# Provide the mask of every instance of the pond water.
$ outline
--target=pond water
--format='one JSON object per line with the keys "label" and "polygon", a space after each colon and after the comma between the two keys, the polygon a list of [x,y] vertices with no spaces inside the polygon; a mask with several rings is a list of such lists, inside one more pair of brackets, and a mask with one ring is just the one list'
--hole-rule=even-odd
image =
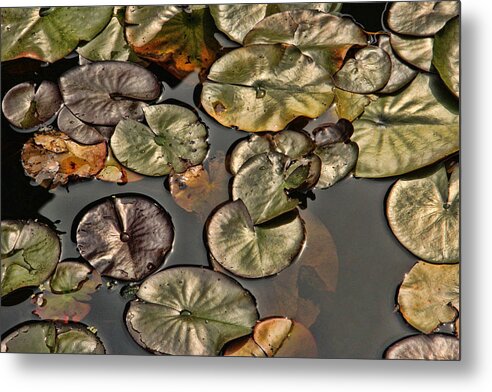
{"label": "pond water", "polygon": [[[381,358],[386,347],[395,341],[416,332],[395,311],[395,293],[404,275],[417,259],[403,248],[392,234],[387,224],[384,212],[385,197],[394,179],[376,180],[347,178],[328,190],[315,190],[306,203],[308,211],[323,223],[330,233],[336,248],[332,252],[338,260],[338,271],[334,268],[333,286],[331,291],[318,290],[311,275],[299,276],[299,294],[316,305],[320,312],[315,322],[310,328],[318,344],[319,356],[325,358]],[[163,206],[171,215],[175,228],[175,241],[163,267],[192,264],[210,266],[203,238],[203,219],[192,213],[187,213],[176,204],[165,185],[166,178],[145,178],[138,182],[120,185],[95,180],[76,183],[50,191],[32,184],[29,178],[24,175],[20,160],[21,147],[31,135],[14,132],[2,116],[1,195],[2,199],[1,212],[3,219],[36,219],[54,223],[62,241],[62,259],[79,257],[73,234],[81,210],[98,199],[118,193],[140,193],[150,196]],[[129,336],[124,323],[124,312],[128,301],[119,294],[124,284],[115,282],[110,289],[105,283],[91,300],[91,312],[82,322],[96,328],[109,354],[148,354]],[[220,126],[199,107],[200,85],[196,74],[192,74],[183,81],[178,81],[156,66],[149,67],[165,85],[164,102],[181,104],[195,110],[208,128],[210,145],[209,158],[228,151],[233,143],[247,134]],[[2,95],[15,84],[25,81],[55,80],[63,71],[77,65],[77,57],[46,66],[26,59],[2,64]],[[0,331],[2,335],[20,323],[36,319],[29,298],[13,305],[4,302],[0,312]],[[369,31],[381,30],[381,16],[386,3],[345,4],[342,12],[350,14]],[[294,264],[275,278],[239,281],[255,295],[259,304],[265,301],[282,301],[285,299],[262,295],[263,289],[277,279],[295,271]],[[311,131],[318,121],[303,128]],[[264,317],[274,314],[259,314]]]}

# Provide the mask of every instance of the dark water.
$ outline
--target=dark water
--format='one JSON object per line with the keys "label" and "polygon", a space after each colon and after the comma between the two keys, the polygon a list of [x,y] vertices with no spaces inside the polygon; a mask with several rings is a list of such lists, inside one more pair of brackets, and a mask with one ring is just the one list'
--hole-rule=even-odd
{"label": "dark water", "polygon": [[[335,243],[338,260],[338,274],[336,290],[332,292],[316,290],[308,279],[300,279],[299,294],[319,305],[320,313],[311,330],[317,341],[320,358],[381,358],[386,347],[396,340],[416,332],[394,311],[396,290],[404,275],[417,260],[401,247],[388,228],[384,213],[385,195],[394,180],[374,180],[347,178],[330,189],[314,191],[314,199],[307,200],[307,207],[328,229]],[[164,267],[186,264],[209,266],[206,247],[203,240],[203,220],[177,206],[164,184],[166,178],[149,178],[123,186],[99,181],[87,181],[50,191],[31,185],[30,179],[24,175],[20,160],[20,152],[23,144],[31,135],[14,132],[2,116],[1,195],[2,199],[1,212],[3,219],[35,219],[54,223],[62,239],[62,259],[79,257],[72,234],[79,212],[91,202],[113,194],[135,192],[151,196],[171,214],[175,228],[175,240],[172,251],[167,258]],[[127,332],[123,321],[125,308],[128,301],[120,296],[121,283],[110,289],[105,285],[92,297],[90,314],[82,321],[96,328],[110,354],[146,354],[145,350],[136,344]],[[200,86],[196,75],[192,75],[180,82],[153,65],[151,68],[165,84],[165,102],[185,105],[195,110],[208,127],[210,147],[209,158],[221,151],[227,151],[235,141],[248,135],[219,125],[199,107]],[[21,60],[2,64],[2,95],[15,84],[25,81],[55,80],[65,70],[77,65],[77,59],[67,59],[43,68],[37,61]],[[370,31],[381,30],[381,16],[385,3],[357,4],[345,4],[342,11],[352,15]],[[34,308],[28,299],[14,306],[1,306],[0,330],[2,334],[24,321],[38,319],[30,313]],[[273,278],[253,281],[240,281],[257,296],[257,301],[282,301],[282,298],[264,298],[259,295],[261,287],[272,283]],[[318,123],[328,119],[328,115],[306,125],[304,129],[311,130]],[[291,266],[280,274],[292,272]],[[272,314],[260,314],[264,318]]]}

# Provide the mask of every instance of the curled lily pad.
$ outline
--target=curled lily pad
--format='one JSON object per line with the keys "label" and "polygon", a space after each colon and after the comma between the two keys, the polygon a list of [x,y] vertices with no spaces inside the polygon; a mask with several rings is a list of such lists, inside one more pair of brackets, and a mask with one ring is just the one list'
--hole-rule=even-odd
{"label": "curled lily pad", "polygon": [[341,142],[345,143],[348,142],[353,134],[354,130],[352,123],[348,120],[344,118],[340,118],[335,125],[335,123],[329,123],[323,124],[313,130],[313,134],[317,147],[321,147],[323,146]]}
{"label": "curled lily pad", "polygon": [[459,306],[459,265],[455,264],[445,265],[436,265],[419,261],[413,266],[411,270],[405,277],[399,289],[398,296],[398,302],[399,310],[407,322],[418,330],[427,334],[432,332],[443,323],[452,322],[457,318]]}
{"label": "curled lily pad", "polygon": [[391,34],[391,45],[395,53],[406,62],[424,71],[430,71],[432,65],[434,38],[430,37],[423,38],[402,36],[395,34]]}
{"label": "curled lily pad", "polygon": [[431,36],[437,33],[445,25],[447,21],[459,14],[460,8],[460,1],[437,1],[435,2],[395,2],[390,5],[387,15],[387,23],[391,30],[397,33],[416,36]]}
{"label": "curled lily pad", "polygon": [[61,247],[60,241],[55,232],[45,225],[34,221],[26,221],[4,220],[1,225],[1,294],[4,296],[15,290],[20,288],[40,285],[53,273],[60,257]]}
{"label": "curled lily pad", "polygon": [[123,120],[117,126],[111,138],[111,147],[116,158],[127,168],[141,174],[151,176],[162,176],[173,172],[182,173],[190,167],[201,163],[205,158],[208,150],[207,131],[205,127],[191,110],[177,105],[162,104],[144,108],[144,113],[148,126],[133,120]]}
{"label": "curled lily pad", "polygon": [[434,75],[419,74],[409,86],[396,95],[386,96],[380,98],[366,107],[362,116],[353,123],[355,131],[352,140],[359,145],[359,155],[355,172],[355,176],[366,177],[384,177],[404,174],[431,164],[459,150],[459,117],[457,105],[446,89]]}
{"label": "curled lily pad", "polygon": [[171,219],[165,209],[152,200],[139,195],[128,195],[124,196],[114,196],[100,201],[85,212],[78,225],[76,234],[77,242],[77,247],[81,255],[97,270],[103,275],[127,281],[135,281],[140,280],[153,272],[163,264],[165,257],[171,248],[174,236],[174,231]]}
{"label": "curled lily pad", "polygon": [[261,44],[276,44],[280,43],[294,45],[305,55],[314,61],[317,65],[322,67],[332,75],[339,69],[348,50],[354,45],[367,45],[367,37],[363,30],[351,19],[337,16],[314,10],[303,9],[294,9],[269,16],[257,24],[244,38],[244,45]]}
{"label": "curled lily pad", "polygon": [[370,104],[370,103],[378,98],[374,95],[364,94],[360,94],[354,93],[340,89],[336,88],[335,90],[335,94],[336,112],[339,118],[343,118],[348,120],[353,121],[360,116],[363,112],[366,106]]}
{"label": "curled lily pad", "polygon": [[434,334],[432,335],[416,335],[405,338],[391,345],[386,351],[384,357],[387,359],[420,360],[460,360],[460,344],[459,339],[449,335],[441,334]]}
{"label": "curled lily pad", "polygon": [[115,126],[121,119],[134,119],[139,120],[143,118],[143,108],[148,107],[144,101],[150,101],[158,98],[161,92],[161,86],[154,74],[141,66],[127,62],[106,61],[91,63],[73,68],[63,74],[58,81],[65,104],[76,117],[85,123]]}
{"label": "curled lily pad", "polygon": [[356,143],[348,141],[349,142],[339,142],[318,147],[315,151],[315,153],[321,160],[321,169],[319,179],[316,184],[316,188],[325,189],[332,186],[339,181],[347,176],[354,168],[358,157],[359,149]]}
{"label": "curled lily pad", "polygon": [[423,260],[435,263],[458,263],[460,254],[459,247],[460,196],[459,185],[459,168],[455,167],[448,181],[445,165],[440,165],[431,171],[419,176],[415,176],[405,179],[398,180],[392,188],[387,198],[387,218],[392,231],[401,243],[411,252]]}
{"label": "curled lily pad", "polygon": [[121,184],[131,183],[142,180],[144,177],[132,171],[125,168],[115,159],[111,149],[108,149],[108,154],[102,170],[97,174],[96,178],[99,180]]}
{"label": "curled lily pad", "polygon": [[201,98],[201,102],[205,110],[221,124],[230,127],[235,126],[248,132],[280,131],[291,121],[300,116],[315,118],[324,112],[330,105],[333,99],[333,90],[330,75],[293,46],[271,45],[254,45],[234,50],[217,60],[210,69],[208,81],[204,83]]}
{"label": "curled lily pad", "polygon": [[26,174],[31,177],[39,184],[47,188],[53,188],[57,186],[66,184],[70,179],[79,178],[90,178],[94,176],[103,168],[107,152],[106,144],[104,142],[89,146],[79,144],[72,140],[66,134],[56,131],[49,131],[37,133],[24,144],[21,155],[23,168]]}
{"label": "curled lily pad", "polygon": [[1,62],[23,57],[31,58],[52,63],[63,58],[75,49],[80,41],[88,41],[101,31],[111,18],[112,7],[97,6],[99,7],[51,7],[47,9],[38,7],[22,8],[2,8],[1,13],[2,20],[1,27],[2,45]]}
{"label": "curled lily pad", "polygon": [[387,84],[391,73],[391,61],[387,53],[378,47],[374,46],[366,46],[355,53],[354,58],[347,59],[342,68],[334,75],[335,85],[339,88],[351,92],[363,94],[371,93],[381,89]]}
{"label": "curled lily pad", "polygon": [[24,353],[39,353],[92,354],[106,354],[103,342],[83,324],[75,323],[64,324],[47,321],[25,323],[17,328],[3,339],[1,343],[1,352]]}
{"label": "curled lily pad", "polygon": [[48,122],[58,111],[62,104],[62,99],[58,87],[55,83],[48,81],[43,81],[37,89],[34,83],[25,82],[17,85],[10,89],[5,95],[2,101],[2,112],[10,123],[14,126],[21,129],[30,129]]}
{"label": "curled lily pad", "polygon": [[101,134],[95,127],[85,123],[77,118],[66,106],[60,112],[57,119],[57,125],[60,130],[76,142],[89,145],[104,142],[105,138]]}
{"label": "curled lily pad", "polygon": [[433,55],[432,63],[438,71],[441,77],[447,86],[455,95],[459,97],[459,82],[460,60],[460,23],[458,18],[455,18],[447,23],[443,29],[437,33],[434,40]]}
{"label": "curled lily pad", "polygon": [[207,226],[207,240],[210,251],[219,264],[236,275],[249,278],[258,278],[272,275],[277,273],[289,266],[300,252],[305,240],[305,234],[304,225],[297,212],[290,213],[264,224],[255,226],[245,205],[240,199],[223,205],[211,217]]}
{"label": "curled lily pad", "polygon": [[126,323],[130,333],[137,343],[156,354],[187,355],[218,355],[225,343],[250,333],[258,317],[254,298],[234,280],[220,273],[197,267],[175,267],[160,272],[145,280],[137,293],[138,300],[130,302],[126,317]]}

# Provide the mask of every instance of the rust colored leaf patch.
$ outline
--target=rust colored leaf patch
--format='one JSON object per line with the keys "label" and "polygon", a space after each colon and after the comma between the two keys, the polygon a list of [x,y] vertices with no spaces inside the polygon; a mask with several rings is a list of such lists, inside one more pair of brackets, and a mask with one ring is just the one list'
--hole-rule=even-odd
{"label": "rust colored leaf patch", "polygon": [[144,178],[143,176],[123,167],[115,158],[113,154],[111,149],[109,147],[107,157],[104,164],[104,168],[97,174],[96,178],[99,180],[121,184],[131,183],[139,181]]}

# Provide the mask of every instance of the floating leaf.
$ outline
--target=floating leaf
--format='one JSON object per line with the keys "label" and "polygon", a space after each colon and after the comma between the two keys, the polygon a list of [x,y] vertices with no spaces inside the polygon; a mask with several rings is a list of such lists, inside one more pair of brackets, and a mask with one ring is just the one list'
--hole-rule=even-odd
{"label": "floating leaf", "polygon": [[260,22],[244,37],[244,45],[261,44],[284,44],[295,45],[302,53],[314,61],[318,66],[322,67],[331,74],[335,73],[341,66],[347,52],[353,45],[367,45],[367,37],[363,30],[351,19],[337,16],[313,10],[305,10],[295,9],[271,15]]}
{"label": "floating leaf", "polygon": [[171,248],[174,236],[174,231],[171,219],[165,209],[152,200],[140,195],[128,195],[124,196],[115,196],[101,200],[85,212],[78,225],[76,234],[77,242],[77,247],[80,253],[101,275],[127,281],[138,281],[150,274],[163,264],[165,256]]}
{"label": "floating leaf", "polygon": [[459,89],[460,53],[460,23],[458,18],[455,18],[447,23],[445,27],[435,35],[432,63],[438,71],[441,77],[449,89],[459,98]]}
{"label": "floating leaf", "polygon": [[61,131],[78,143],[90,145],[100,143],[106,141],[103,136],[95,127],[85,123],[78,119],[67,107],[63,107],[58,116],[57,121],[57,125],[60,131]]}
{"label": "floating leaf", "polygon": [[351,136],[353,135],[354,129],[352,123],[348,120],[344,118],[340,118],[336,123],[326,123],[321,125],[313,130],[313,136],[315,141],[318,148],[321,147],[341,142],[345,143],[350,141]]}
{"label": "floating leaf", "polygon": [[249,278],[258,278],[273,275],[288,267],[300,252],[305,240],[304,225],[297,212],[290,213],[270,222],[255,226],[245,205],[240,199],[223,205],[212,216],[207,225],[207,240],[210,251],[219,264],[236,275]]}
{"label": "floating leaf", "polygon": [[398,296],[398,300],[399,310],[407,322],[415,328],[422,332],[428,334],[432,332],[443,323],[452,322],[456,319],[459,306],[459,265],[436,265],[419,261],[413,266],[411,270],[405,277],[399,289]]}
{"label": "floating leaf", "polygon": [[244,337],[235,340],[226,345],[223,355],[225,356],[240,357],[255,357],[262,358],[267,357],[265,353],[261,348],[254,340],[253,338],[248,336],[249,337]]}
{"label": "floating leaf", "polygon": [[447,21],[459,14],[460,6],[460,1],[440,1],[438,2],[395,2],[390,5],[387,15],[387,23],[391,30],[397,33],[416,36],[431,36],[435,34],[444,27]]}
{"label": "floating leaf", "polygon": [[457,106],[450,95],[434,76],[419,74],[409,86],[397,95],[381,97],[376,101],[367,106],[362,116],[353,123],[355,131],[352,138],[359,146],[359,156],[354,175],[362,177],[384,177],[404,174],[431,164],[459,150],[459,118]]}
{"label": "floating leaf", "polygon": [[2,101],[2,112],[10,123],[14,126],[21,129],[30,129],[48,122],[58,111],[62,105],[62,101],[59,89],[55,83],[47,81],[43,81],[36,90],[36,84],[25,82],[17,85],[10,89],[5,95]]}
{"label": "floating leaf", "polygon": [[321,159],[321,169],[319,179],[316,185],[317,188],[324,189],[332,186],[339,181],[344,178],[354,169],[358,157],[359,149],[356,143],[352,142],[345,143],[343,142],[336,143],[319,147],[315,150],[315,154]]}
{"label": "floating leaf", "polygon": [[51,7],[47,9],[38,7],[22,8],[2,8],[1,13],[2,20],[1,27],[1,43],[2,47],[1,62],[23,57],[31,58],[52,63],[63,58],[75,49],[80,41],[89,41],[101,31],[111,18],[113,7]]}
{"label": "floating leaf", "polygon": [[330,2],[328,3],[274,3],[270,5],[276,6],[280,12],[297,9],[307,9],[320,11],[328,13],[332,12],[333,13],[339,12],[341,10],[343,3]]}
{"label": "floating leaf", "polygon": [[373,95],[359,94],[346,91],[336,88],[335,92],[336,112],[339,118],[343,118],[353,122],[357,118],[363,113],[366,106],[377,99],[377,97]]}
{"label": "floating leaf", "polygon": [[38,222],[30,221],[3,220],[1,226],[1,294],[4,296],[15,290],[25,287],[37,286],[46,281],[53,272],[59,259],[61,250],[60,240],[54,231],[47,226]]}
{"label": "floating leaf", "polygon": [[430,37],[426,38],[408,37],[395,34],[391,34],[390,42],[393,49],[398,56],[408,63],[424,71],[428,72],[431,70],[433,53],[434,38]]}
{"label": "floating leaf", "polygon": [[142,180],[144,177],[132,171],[125,168],[115,159],[111,149],[108,149],[108,155],[105,162],[104,167],[97,175],[96,178],[99,180],[121,184],[136,182]]}
{"label": "floating leaf", "polygon": [[148,127],[134,120],[123,120],[117,126],[111,140],[111,147],[116,158],[127,168],[141,174],[151,176],[162,176],[173,172],[182,173],[192,166],[200,164],[205,158],[208,150],[207,131],[205,127],[191,110],[177,105],[162,104],[143,108]]}
{"label": "floating leaf", "polygon": [[215,62],[211,68],[208,77],[209,81],[204,83],[201,98],[201,102],[205,110],[221,124],[230,127],[235,126],[248,132],[273,131],[280,131],[290,122],[300,116],[315,118],[324,112],[330,105],[333,99],[333,91],[330,75],[293,46],[286,47],[281,45],[255,45],[231,51]]}
{"label": "floating leaf", "polygon": [[235,176],[241,167],[248,159],[252,157],[263,153],[267,153],[271,151],[271,138],[268,133],[267,136],[261,136],[253,134],[248,137],[242,140],[235,146],[230,155],[229,164],[229,170]]}
{"label": "floating leaf", "polygon": [[155,274],[143,282],[137,294],[138,300],[131,301],[125,318],[129,332],[138,344],[157,354],[186,355],[217,355],[227,342],[250,333],[258,317],[254,298],[234,280],[220,273],[197,267],[174,267]]}
{"label": "floating leaf", "polygon": [[429,173],[400,180],[395,183],[388,195],[386,208],[388,221],[391,229],[399,241],[411,252],[421,259],[434,263],[455,263],[459,261],[460,252],[459,247],[460,198],[459,187],[459,168],[455,168],[448,182],[446,169],[444,165],[439,165]]}
{"label": "floating leaf", "polygon": [[314,149],[315,145],[309,135],[303,132],[288,130],[287,130],[277,133],[272,136],[272,141],[273,151],[281,153],[292,159],[299,159],[311,153]]}
{"label": "floating leaf", "polygon": [[52,291],[57,294],[69,293],[78,290],[82,284],[88,279],[91,272],[91,268],[85,264],[72,261],[66,261],[58,264],[56,269],[50,281],[50,286]]}
{"label": "floating leaf", "polygon": [[434,334],[429,336],[425,335],[416,335],[405,338],[391,345],[385,352],[385,359],[422,360],[460,360],[460,346],[459,339],[449,335],[441,334]]}
{"label": "floating leaf", "polygon": [[127,62],[105,61],[91,63],[73,68],[63,74],[59,80],[60,89],[65,104],[75,116],[86,123],[113,126],[123,119],[132,119],[139,120],[143,118],[143,108],[148,106],[144,101],[149,101],[157,99],[161,92],[161,86],[154,74],[141,66]]}
{"label": "floating leaf", "polygon": [[106,352],[102,342],[96,335],[89,331],[87,327],[82,324],[76,323],[64,324],[46,321],[24,323],[15,330],[7,335],[1,342],[1,352],[24,353],[38,353],[93,354],[105,354]]}
{"label": "floating leaf", "polygon": [[22,160],[22,164],[26,174],[31,177],[40,185],[47,188],[53,188],[57,186],[66,184],[70,179],[83,178],[90,178],[96,175],[103,167],[107,152],[106,145],[104,142],[90,146],[78,144],[63,133],[56,131],[38,132],[24,144],[21,156]]}

